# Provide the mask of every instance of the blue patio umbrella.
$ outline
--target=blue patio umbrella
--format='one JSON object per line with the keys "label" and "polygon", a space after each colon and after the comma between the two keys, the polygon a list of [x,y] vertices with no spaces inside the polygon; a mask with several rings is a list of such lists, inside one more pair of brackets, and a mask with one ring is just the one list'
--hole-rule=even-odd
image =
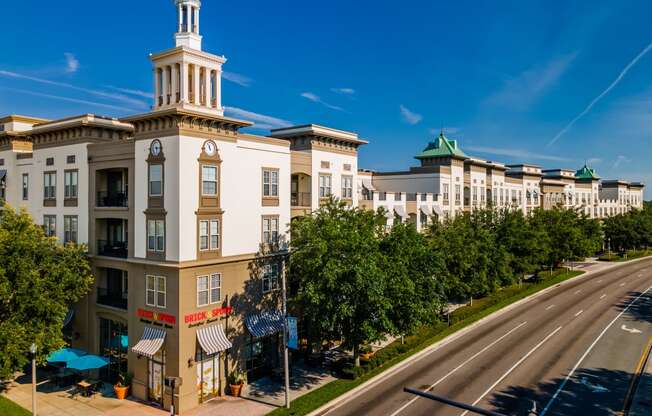
{"label": "blue patio umbrella", "polygon": [[85,355],[74,360],[67,362],[67,368],[74,370],[83,371],[87,370],[98,369],[107,365],[111,362],[108,358],[95,355]]}
{"label": "blue patio umbrella", "polygon": [[124,335],[117,335],[119,336],[114,336],[111,340],[110,345],[111,343],[111,347],[117,348],[120,347],[126,349],[128,348],[128,336]]}
{"label": "blue patio umbrella", "polygon": [[83,356],[87,355],[87,352],[78,349],[72,348],[63,348],[50,354],[47,358],[48,363],[62,362],[66,363],[70,361],[75,360]]}

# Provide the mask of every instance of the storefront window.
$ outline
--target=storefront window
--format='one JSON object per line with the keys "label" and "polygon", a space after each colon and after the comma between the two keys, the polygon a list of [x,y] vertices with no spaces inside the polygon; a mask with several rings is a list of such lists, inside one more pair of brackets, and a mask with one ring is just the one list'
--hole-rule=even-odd
{"label": "storefront window", "polygon": [[110,358],[110,364],[100,370],[100,377],[107,382],[113,383],[117,380],[117,376],[122,372],[127,372],[128,332],[127,325],[104,318],[100,318],[100,355]]}
{"label": "storefront window", "polygon": [[197,348],[195,358],[197,373],[197,389],[200,403],[204,402],[219,395],[219,353],[209,355],[204,352],[200,345],[197,345]]}
{"label": "storefront window", "polygon": [[246,345],[244,352],[247,376],[247,381],[254,381],[270,374],[271,370],[279,366],[280,361],[279,356],[279,334],[274,335],[261,338],[250,338],[250,343]]}

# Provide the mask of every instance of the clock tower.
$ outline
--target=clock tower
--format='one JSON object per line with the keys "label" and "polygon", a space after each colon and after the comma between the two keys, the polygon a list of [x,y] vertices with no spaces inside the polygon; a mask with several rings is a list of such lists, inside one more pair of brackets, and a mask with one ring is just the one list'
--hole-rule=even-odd
{"label": "clock tower", "polygon": [[202,51],[202,37],[199,30],[199,18],[201,6],[201,0],[174,0],[177,12],[176,31],[174,35],[175,48],[149,56],[153,64],[155,96],[153,110],[163,110],[171,108],[177,108],[190,110],[209,115],[222,116],[224,112],[221,101],[221,86],[222,66],[226,61],[226,57],[215,55]]}

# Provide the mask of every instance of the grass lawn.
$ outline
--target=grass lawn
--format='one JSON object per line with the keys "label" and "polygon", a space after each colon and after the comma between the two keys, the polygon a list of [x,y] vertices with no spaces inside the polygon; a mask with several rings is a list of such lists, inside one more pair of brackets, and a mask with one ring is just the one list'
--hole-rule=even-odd
{"label": "grass lawn", "polygon": [[16,404],[10,400],[0,395],[0,415],[5,416],[27,416],[31,415],[31,412]]}
{"label": "grass lawn", "polygon": [[626,252],[626,256],[620,253],[611,253],[611,255],[606,254],[599,257],[599,261],[616,262],[622,262],[636,259],[649,256],[652,256],[652,250],[634,250]]}
{"label": "grass lawn", "polygon": [[407,358],[469,325],[504,307],[539,291],[584,273],[583,271],[554,272],[552,276],[546,278],[546,273],[540,276],[544,279],[534,283],[524,283],[521,287],[515,286],[508,287],[486,298],[474,300],[472,306],[463,307],[453,312],[462,318],[449,327],[444,324],[440,324],[425,328],[416,335],[417,341],[413,348],[354,380],[338,379],[298,398],[292,402],[290,409],[278,408],[268,414],[274,416],[296,416],[305,415],[352,389],[356,387]]}

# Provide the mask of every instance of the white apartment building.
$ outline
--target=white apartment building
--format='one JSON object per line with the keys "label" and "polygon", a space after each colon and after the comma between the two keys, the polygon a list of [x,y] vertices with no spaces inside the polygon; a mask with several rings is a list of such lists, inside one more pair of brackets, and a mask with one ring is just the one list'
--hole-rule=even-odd
{"label": "white apartment building", "polygon": [[549,209],[558,206],[580,210],[592,218],[601,218],[643,208],[643,184],[626,182],[621,180],[601,181],[595,170],[585,166],[578,170],[560,169],[544,169],[540,166],[529,164],[517,164],[509,165],[467,156],[456,141],[447,139],[443,132],[416,157],[422,164],[405,171],[383,172],[361,171],[359,175],[360,205],[368,209],[376,210],[382,207],[387,211],[388,226],[397,221],[411,221],[421,230],[427,224],[427,220],[419,218],[417,214],[421,209],[407,203],[415,199],[433,200],[432,206],[433,218],[438,219],[491,205],[495,207],[519,210],[527,215],[537,208]]}
{"label": "white apartment building", "polygon": [[[120,371],[134,372],[132,395],[170,409],[173,400],[178,413],[224,393],[226,375],[235,369],[246,372],[250,380],[269,374],[280,364],[277,354],[282,321],[274,300],[280,286],[281,256],[286,245],[291,218],[311,212],[332,194],[353,206],[358,206],[358,147],[367,143],[354,133],[311,124],[275,130],[268,137],[241,132],[253,123],[224,116],[221,98],[221,74],[227,58],[203,51],[199,28],[200,0],[175,0],[178,21],[174,48],[151,55],[155,95],[151,111],[118,119],[89,114],[57,120],[11,115],[0,119],[0,197],[13,207],[24,208],[51,235],[63,243],[87,244],[95,281],[91,294],[71,308],[64,330],[72,346],[111,358],[111,364],[100,373],[106,381],[113,382]],[[173,392],[166,383],[166,377],[180,377],[184,382]]]}

